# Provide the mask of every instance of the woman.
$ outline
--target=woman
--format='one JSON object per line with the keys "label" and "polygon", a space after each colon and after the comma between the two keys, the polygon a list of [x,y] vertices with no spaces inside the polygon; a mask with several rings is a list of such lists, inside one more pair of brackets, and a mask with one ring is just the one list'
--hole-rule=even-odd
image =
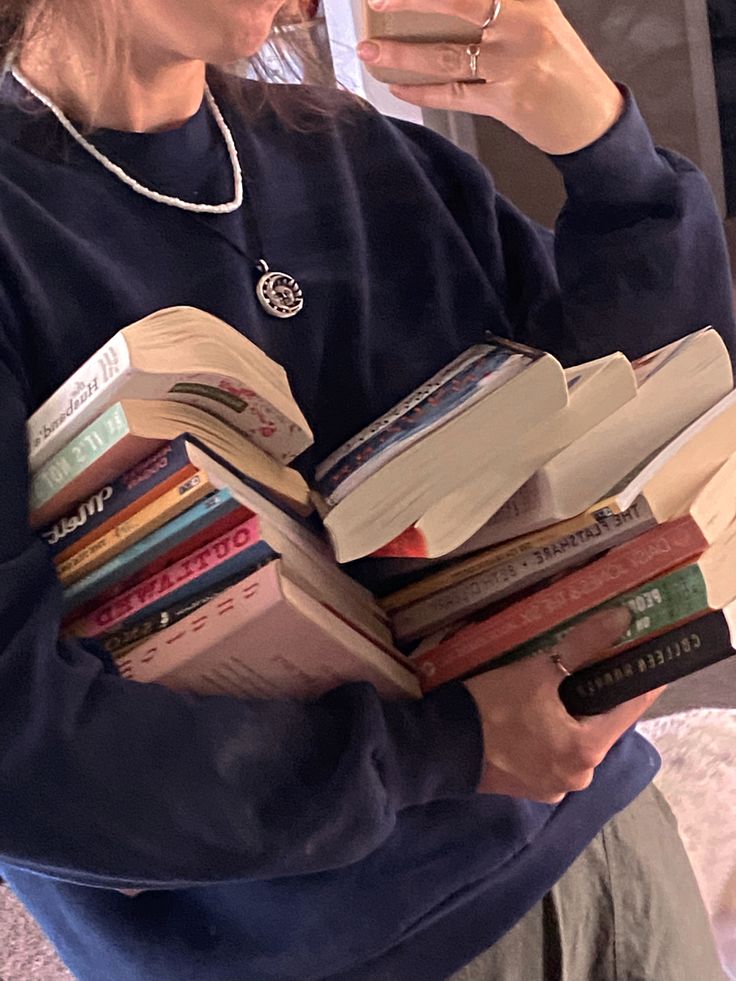
{"label": "woman", "polygon": [[[316,434],[316,452],[300,462],[308,475],[314,463],[491,328],[576,362],[618,347],[635,356],[710,322],[734,343],[725,254],[718,220],[705,181],[689,163],[653,147],[630,95],[606,78],[551,0],[510,0],[484,30],[480,52],[448,45],[363,47],[363,57],[387,65],[441,68],[448,84],[401,93],[416,102],[493,114],[554,156],[570,197],[554,240],[497,196],[481,167],[434,134],[313,93],[280,92],[276,112],[253,82],[242,89],[245,114],[214,71],[205,91],[205,67],[251,56],[268,36],[282,0],[129,0],[123,20],[91,0],[12,1],[2,7],[14,74],[5,78],[0,126],[0,324],[3,485],[0,593],[3,650],[0,659],[0,845],[3,875],[39,919],[76,975],[86,981],[276,979],[442,979],[462,970],[462,977],[714,979],[720,976],[703,912],[670,815],[648,786],[658,764],[655,752],[629,729],[653,699],[645,697],[598,719],[579,723],[566,715],[557,697],[560,669],[548,660],[523,663],[442,691],[418,704],[383,704],[368,685],[346,685],[310,705],[188,697],[124,681],[80,644],[58,640],[59,591],[48,555],[27,527],[24,419],[73,369],[119,327],[157,308],[180,302],[203,307],[237,326],[284,366]],[[306,306],[293,320],[274,320],[256,303],[254,269],[261,258],[299,279]],[[569,670],[619,635],[627,619],[619,610],[571,633],[557,652]],[[400,0],[408,8],[460,13],[479,28],[490,18],[486,0]],[[238,161],[245,175],[246,201],[238,206]]]}

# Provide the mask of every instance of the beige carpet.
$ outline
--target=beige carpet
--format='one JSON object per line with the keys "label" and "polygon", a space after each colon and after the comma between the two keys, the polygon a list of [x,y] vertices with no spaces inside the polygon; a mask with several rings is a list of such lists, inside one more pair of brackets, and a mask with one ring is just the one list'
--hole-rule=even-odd
{"label": "beige carpet", "polygon": [[72,975],[62,966],[50,945],[43,936],[35,923],[6,887],[0,887],[0,981],[71,981]]}
{"label": "beige carpet", "polygon": [[656,782],[676,815],[680,834],[685,844],[713,925],[715,937],[729,978],[736,979],[736,817],[736,709],[716,708],[690,710],[647,721],[639,727],[659,750],[664,763]]}

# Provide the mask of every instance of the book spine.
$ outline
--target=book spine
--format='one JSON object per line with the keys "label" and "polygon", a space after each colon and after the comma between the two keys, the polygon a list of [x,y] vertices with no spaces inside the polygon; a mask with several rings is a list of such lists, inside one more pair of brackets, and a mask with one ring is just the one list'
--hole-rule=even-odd
{"label": "book spine", "polygon": [[661,575],[665,572],[700,555],[708,544],[700,529],[689,515],[653,529],[613,550],[596,561],[567,575],[554,583],[511,605],[499,613],[463,629],[447,642],[441,655],[436,651],[431,652],[434,664],[470,665],[480,657],[490,660],[613,598]]}
{"label": "book spine", "polygon": [[249,549],[260,541],[259,520],[255,517],[250,517],[230,531],[154,576],[147,579],[109,602],[98,607],[88,615],[74,621],[67,632],[77,636],[94,637],[137,613],[150,608],[153,613],[152,605],[175,593],[196,580],[203,580],[206,575]]}
{"label": "book spine", "polygon": [[88,576],[69,587],[63,594],[65,620],[82,616],[101,604],[110,600],[183,558],[234,528],[252,514],[226,494],[216,493],[207,497]]}
{"label": "book spine", "polygon": [[280,599],[279,576],[275,563],[269,563],[242,580],[225,588],[203,605],[173,624],[177,629],[162,629],[125,651],[116,663],[123,678],[145,681],[154,680],[182,656],[196,654],[222,640],[221,635],[230,628],[228,621],[236,620],[239,630]]}
{"label": "book spine", "polygon": [[418,639],[442,628],[463,617],[476,613],[491,605],[523,591],[551,577],[588,561],[603,552],[620,545],[639,535],[655,522],[647,508],[634,505],[629,511],[611,515],[585,525],[579,531],[565,535],[552,542],[534,547],[493,563],[474,575],[459,578],[453,585],[451,575],[449,584],[426,597],[392,612],[391,620],[395,636],[402,643]]}
{"label": "book spine", "polygon": [[406,607],[439,591],[464,581],[485,571],[522,558],[544,568],[569,557],[576,563],[578,555],[587,556],[589,547],[602,540],[600,551],[605,550],[611,537],[628,532],[630,538],[654,526],[656,522],[644,498],[639,498],[628,510],[620,513],[607,507],[608,501],[598,502],[595,512],[591,509],[573,518],[522,537],[478,551],[471,555],[451,560],[449,564],[441,565],[438,571],[380,598],[380,606],[389,613]]}
{"label": "book spine", "polygon": [[315,488],[330,508],[339,502],[358,481],[359,475],[364,476],[376,469],[406,446],[408,442],[440,424],[446,422],[465,406],[495,390],[525,369],[531,360],[528,356],[518,354],[505,348],[497,347],[491,349],[481,358],[472,363],[395,419],[341,458],[334,466],[317,479]]}
{"label": "book spine", "polygon": [[[425,690],[430,690],[445,682],[500,667],[523,658],[537,655],[553,648],[571,628],[594,613],[611,607],[628,606],[633,616],[631,627],[610,650],[625,649],[707,612],[709,608],[706,584],[698,564],[691,564],[675,570],[667,575],[621,594],[562,623],[558,626],[500,654],[489,655],[475,643],[472,627],[466,628],[453,637],[427,652],[417,659]],[[470,635],[471,653],[455,643],[462,632]],[[450,655],[444,652],[449,647]]]}
{"label": "book spine", "polygon": [[130,357],[127,343],[123,334],[119,333],[89,359],[32,414],[27,423],[30,469],[33,474],[63,447],[95,414],[99,414],[110,401],[117,383],[122,381],[130,367]]}
{"label": "book spine", "polygon": [[164,446],[114,480],[103,486],[71,512],[41,531],[41,536],[49,547],[56,562],[63,562],[113,525],[113,519],[117,523],[195,473],[187,454],[185,437]]}
{"label": "book spine", "polygon": [[381,600],[381,606],[388,612],[401,610],[451,587],[458,586],[487,573],[492,576],[496,570],[504,584],[508,582],[517,591],[527,586],[526,576],[543,578],[579,564],[656,526],[656,521],[644,499],[640,498],[628,510],[621,512],[606,508],[585,512],[575,518],[455,561],[435,574],[403,588]]}
{"label": "book spine", "polygon": [[[116,658],[121,657],[132,648],[185,618],[237,583],[243,581],[243,574],[239,572],[191,598],[172,603],[159,612],[152,614],[146,613],[140,614],[127,620],[123,626],[95,637],[94,642],[100,645],[111,655]],[[250,569],[248,576],[274,561],[273,555],[266,555],[260,564],[256,564]]]}
{"label": "book spine", "polygon": [[371,682],[382,697],[418,697],[418,682],[412,672],[378,650],[282,575],[278,562],[274,562],[230,588],[179,623],[131,649],[117,663],[122,675],[141,682],[155,681],[174,689],[253,698],[315,698],[339,684],[352,681]]}
{"label": "book spine", "polygon": [[718,611],[688,623],[635,647],[577,671],[563,681],[559,689],[559,697],[571,715],[588,716],[604,713],[629,700],[685,677],[735,654],[729,626],[723,613]]}
{"label": "book spine", "polygon": [[150,518],[150,532],[138,533],[137,517],[131,518],[132,538],[128,538],[126,530],[121,528],[121,544],[112,543],[109,560],[102,562],[93,554],[94,564],[92,570],[66,587],[63,596],[65,620],[72,614],[79,617],[91,602],[98,606],[195,551],[245,520],[251,513],[223,495],[216,493],[204,474],[197,474],[183,485],[180,498],[174,497],[179,487],[170,492],[172,499],[166,513],[160,512]]}
{"label": "book spine", "polygon": [[128,423],[123,407],[120,403],[115,403],[84,429],[69,443],[58,452],[32,477],[30,493],[31,517],[50,501],[113,446],[127,435],[129,431]]}
{"label": "book spine", "polygon": [[109,532],[96,538],[87,546],[56,566],[57,576],[64,587],[68,587],[91,575],[131,547],[199,501],[214,489],[208,482],[204,473],[195,473],[129,518],[115,525]]}
{"label": "book spine", "polygon": [[415,390],[407,397],[395,405],[386,413],[352,437],[317,466],[315,474],[318,480],[335,468],[342,460],[356,449],[370,440],[454,378],[462,371],[476,363],[492,349],[487,344],[473,346],[451,362]]}
{"label": "book spine", "polygon": [[142,612],[154,614],[165,610],[169,601],[180,602],[195,598],[205,591],[221,587],[223,588],[250,575],[256,570],[281,557],[266,541],[259,540],[246,550],[235,555],[208,571],[198,578],[182,585],[172,592],[169,597],[164,597],[143,607]]}

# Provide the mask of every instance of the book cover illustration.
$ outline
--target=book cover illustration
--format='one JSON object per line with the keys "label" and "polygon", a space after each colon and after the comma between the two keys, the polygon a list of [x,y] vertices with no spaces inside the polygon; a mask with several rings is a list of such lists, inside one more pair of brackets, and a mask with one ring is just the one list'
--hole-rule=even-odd
{"label": "book cover illustration", "polygon": [[431,380],[393,410],[358,436],[346,453],[343,447],[316,470],[316,489],[330,506],[336,504],[359,482],[409,445],[432,429],[447,422],[465,408],[494,391],[520,373],[535,359],[502,346],[487,347],[482,354],[474,353],[460,369],[435,387]]}

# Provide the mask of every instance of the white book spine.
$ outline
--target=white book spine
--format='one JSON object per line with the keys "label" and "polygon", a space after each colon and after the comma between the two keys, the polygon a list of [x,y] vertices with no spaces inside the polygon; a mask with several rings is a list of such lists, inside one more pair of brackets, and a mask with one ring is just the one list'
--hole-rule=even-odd
{"label": "white book spine", "polygon": [[128,344],[120,333],[75,372],[28,420],[29,457],[31,472],[35,473],[57,452],[111,405],[120,399],[169,400],[195,406],[220,419],[241,433],[279,463],[286,464],[310,445],[312,436],[288,419],[266,399],[252,391],[242,389],[235,379],[208,372],[149,373],[138,370],[131,363]]}
{"label": "white book spine", "polygon": [[129,350],[124,335],[119,333],[89,359],[33,413],[27,424],[30,470],[35,472],[109,405],[115,400],[114,394],[127,376],[131,368]]}

